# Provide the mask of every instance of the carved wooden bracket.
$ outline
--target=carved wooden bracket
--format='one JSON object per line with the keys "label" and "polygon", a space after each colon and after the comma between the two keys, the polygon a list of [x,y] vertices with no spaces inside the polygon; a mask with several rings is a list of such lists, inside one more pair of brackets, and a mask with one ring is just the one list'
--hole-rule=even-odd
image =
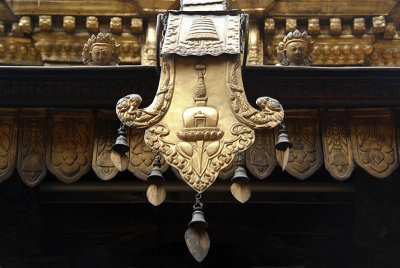
{"label": "carved wooden bracket", "polygon": [[17,109],[2,109],[0,116],[0,182],[4,181],[10,177],[15,167],[16,156],[17,146]]}

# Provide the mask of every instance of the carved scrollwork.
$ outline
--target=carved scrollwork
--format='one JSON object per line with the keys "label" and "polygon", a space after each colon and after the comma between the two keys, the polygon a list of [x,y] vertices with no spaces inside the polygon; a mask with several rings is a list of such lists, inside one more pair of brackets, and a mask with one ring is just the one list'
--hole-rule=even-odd
{"label": "carved scrollwork", "polygon": [[174,86],[173,72],[171,74],[171,69],[173,70],[172,61],[164,60],[162,66],[163,75],[161,77],[160,81],[162,81],[154,101],[149,107],[142,109],[137,109],[143,100],[138,94],[131,94],[124,97],[119,100],[116,107],[116,112],[120,120],[130,127],[137,128],[146,128],[151,126],[160,121],[169,108],[173,94]]}
{"label": "carved scrollwork", "polygon": [[276,165],[274,135],[272,130],[265,130],[261,131],[255,131],[255,141],[253,145],[246,151],[246,165],[248,169],[252,175],[259,179],[265,179],[271,174],[274,169]]}
{"label": "carved scrollwork", "polygon": [[[254,141],[254,131],[245,125],[239,124],[234,124],[231,129],[232,135],[236,137],[234,140],[226,142],[217,140],[213,141],[209,141],[206,145],[201,144],[201,147],[196,147],[188,142],[183,142],[173,143],[164,139],[170,132],[166,126],[162,125],[156,125],[146,130],[145,135],[145,143],[154,150],[159,151],[163,154],[167,162],[172,166],[178,169],[182,177],[192,188],[198,192],[203,192],[214,182],[217,177],[220,170],[230,164],[235,154],[248,148]],[[191,164],[196,159],[205,159],[199,164]]]}
{"label": "carved scrollwork", "polygon": [[357,164],[373,176],[379,178],[384,178],[390,175],[398,166],[398,156],[394,129],[394,125],[392,113],[390,110],[353,110],[349,113],[350,119],[351,139],[354,158]]}
{"label": "carved scrollwork", "polygon": [[18,173],[25,184],[32,187],[38,185],[47,174],[47,170],[45,162],[45,158],[46,152],[45,153],[46,133],[46,111],[43,109],[38,110],[25,110],[21,111],[20,116],[19,144],[18,151],[18,156],[17,169]]}
{"label": "carved scrollwork", "polygon": [[116,129],[118,128],[119,122],[115,119],[115,114],[110,111],[98,111],[96,118],[96,126],[94,144],[92,164],[92,168],[95,173],[100,179],[105,180],[109,180],[113,178],[117,175],[118,171],[114,166],[111,160],[111,154],[112,150],[111,148],[114,143],[116,139],[117,133]]}
{"label": "carved scrollwork", "polygon": [[1,182],[9,178],[13,172],[15,167],[16,156],[17,146],[17,138],[16,115],[16,110],[12,109],[1,109],[0,124],[0,182]]}
{"label": "carved scrollwork", "polygon": [[[129,129],[129,141],[130,149],[129,156],[130,160],[128,170],[132,173],[137,177],[143,180],[147,180],[147,178],[150,174],[153,167],[154,153],[152,149],[144,142],[144,130],[140,129]],[[161,157],[161,168],[163,173],[168,169],[169,165],[165,161],[163,157]]]}
{"label": "carved scrollwork", "polygon": [[92,113],[88,111],[65,112],[61,111],[53,111],[52,114],[49,127],[50,131],[50,139],[48,142],[46,157],[47,168],[60,180],[64,182],[69,183],[76,181],[89,171],[93,149],[93,126]]}
{"label": "carved scrollwork", "polygon": [[[323,160],[322,150],[320,141],[319,128],[317,117],[317,110],[297,110],[299,111],[288,112],[285,118],[285,123],[287,127],[287,131],[294,148],[290,149],[289,160],[286,169],[288,173],[297,178],[303,180],[309,177],[321,167]],[[282,166],[282,156],[281,152],[277,151],[277,159],[280,166]]]}
{"label": "carved scrollwork", "polygon": [[325,167],[336,180],[344,180],[350,177],[351,174],[354,169],[353,155],[351,149],[351,144],[350,133],[347,122],[346,111],[330,111],[322,113],[322,126],[323,146],[325,163]]}
{"label": "carved scrollwork", "polygon": [[237,75],[240,63],[239,57],[236,57],[234,61],[231,61],[231,71],[228,80],[228,90],[230,95],[232,111],[238,120],[243,123],[254,129],[272,128],[279,124],[284,119],[284,110],[280,103],[275,99],[268,97],[261,97],[256,100],[256,104],[262,109],[260,111],[254,108],[248,103],[243,87],[239,82]]}
{"label": "carved scrollwork", "polygon": [[231,179],[233,176],[237,167],[237,157],[236,154],[233,158],[232,162],[229,165],[222,169],[221,170],[218,175],[218,178],[221,179],[225,180],[227,179]]}

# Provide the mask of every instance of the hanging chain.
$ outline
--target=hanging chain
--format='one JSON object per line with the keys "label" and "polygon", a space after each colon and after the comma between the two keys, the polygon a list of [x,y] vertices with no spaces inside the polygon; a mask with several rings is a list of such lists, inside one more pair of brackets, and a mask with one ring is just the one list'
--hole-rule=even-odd
{"label": "hanging chain", "polygon": [[203,209],[203,205],[200,200],[201,200],[202,196],[202,194],[201,193],[197,193],[195,196],[195,200],[196,199],[194,206],[193,204],[193,209],[196,210],[201,210]]}

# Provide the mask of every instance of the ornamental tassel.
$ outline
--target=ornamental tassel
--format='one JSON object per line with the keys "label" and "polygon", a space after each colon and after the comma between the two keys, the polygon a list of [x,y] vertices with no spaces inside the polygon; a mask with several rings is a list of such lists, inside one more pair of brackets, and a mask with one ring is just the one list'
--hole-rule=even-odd
{"label": "ornamental tassel", "polygon": [[186,244],[190,253],[198,262],[202,262],[207,255],[210,247],[210,239],[208,234],[206,230],[208,228],[208,224],[205,220],[203,209],[203,205],[200,201],[202,196],[199,192],[196,196],[196,201],[193,207],[194,211],[192,215],[192,219],[188,226],[189,227],[186,231],[184,236]]}

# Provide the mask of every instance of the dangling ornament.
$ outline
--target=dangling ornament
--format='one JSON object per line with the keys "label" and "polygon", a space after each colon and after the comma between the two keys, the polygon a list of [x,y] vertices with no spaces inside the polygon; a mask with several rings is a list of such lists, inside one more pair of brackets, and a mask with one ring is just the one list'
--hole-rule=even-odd
{"label": "dangling ornament", "polygon": [[288,135],[286,131],[286,127],[283,121],[282,121],[279,126],[279,133],[278,140],[275,146],[275,148],[283,154],[282,157],[282,170],[284,170],[288,162],[290,149],[293,146],[289,139]]}
{"label": "dangling ornament", "polygon": [[147,190],[146,195],[148,200],[152,205],[157,206],[164,202],[166,197],[166,192],[164,184],[165,180],[165,179],[162,174],[161,165],[161,157],[158,151],[154,158],[153,165],[153,167],[149,176],[148,176],[147,180],[150,184]]}
{"label": "dangling ornament", "polygon": [[196,201],[193,207],[194,211],[192,215],[192,221],[188,224],[188,228],[186,231],[184,236],[186,244],[190,253],[198,262],[202,262],[207,255],[210,247],[210,240],[209,236],[207,232],[208,224],[205,220],[203,209],[203,205],[200,201],[202,195],[199,193],[195,195]]}
{"label": "dangling ornament", "polygon": [[237,160],[237,169],[236,167],[235,173],[232,179],[232,184],[230,189],[232,194],[239,202],[244,203],[248,201],[251,195],[251,191],[249,185],[249,179],[246,172],[245,167],[244,169],[245,162],[243,153],[238,153]]}
{"label": "dangling ornament", "polygon": [[126,153],[129,152],[130,148],[128,144],[126,136],[127,136],[126,128],[125,123],[122,122],[120,128],[118,129],[118,133],[119,135],[116,140],[115,144],[112,146],[111,159],[115,167],[121,172],[127,169],[128,167],[129,162],[128,157]]}

